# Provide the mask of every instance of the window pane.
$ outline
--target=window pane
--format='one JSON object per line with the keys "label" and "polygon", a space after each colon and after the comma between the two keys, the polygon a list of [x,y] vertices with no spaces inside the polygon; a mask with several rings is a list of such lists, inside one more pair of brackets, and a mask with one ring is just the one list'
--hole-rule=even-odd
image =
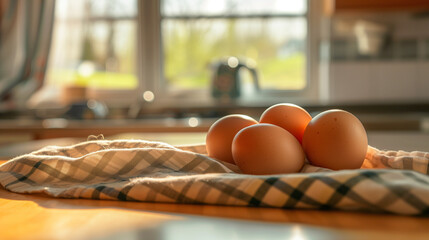
{"label": "window pane", "polygon": [[[131,8],[130,4],[134,4],[133,9],[137,9],[136,2],[127,0],[97,1],[86,0],[72,1],[57,1],[56,16],[54,26],[53,39],[47,75],[47,83],[55,85],[72,85],[84,87],[90,86],[105,89],[135,89],[138,84],[135,65],[136,62],[137,28],[136,20],[119,18],[114,17],[91,19],[94,15],[92,9],[99,4],[107,7],[98,6],[100,9],[111,10],[112,15],[132,14],[126,9]],[[66,9],[72,9],[82,14],[76,14],[64,15]]]}
{"label": "window pane", "polygon": [[87,3],[90,5],[90,11],[92,16],[100,16],[121,17],[133,17],[137,16],[137,4],[136,0],[92,0]]}
{"label": "window pane", "polygon": [[306,0],[293,0],[289,1],[283,0],[263,0],[265,1],[257,0],[184,0],[180,1],[174,0],[164,0],[162,6],[162,13],[164,16],[179,15],[214,15],[237,14],[305,14],[307,10]]}
{"label": "window pane", "polygon": [[163,19],[162,26],[164,55],[164,72],[167,85],[170,89],[184,88],[189,89],[208,88],[210,84],[211,65],[228,56],[234,56],[246,60],[253,60],[256,64],[260,84],[263,89],[277,89],[281,90],[290,89],[296,90],[304,88],[306,84],[305,68],[306,62],[306,18],[280,18],[208,19]]}

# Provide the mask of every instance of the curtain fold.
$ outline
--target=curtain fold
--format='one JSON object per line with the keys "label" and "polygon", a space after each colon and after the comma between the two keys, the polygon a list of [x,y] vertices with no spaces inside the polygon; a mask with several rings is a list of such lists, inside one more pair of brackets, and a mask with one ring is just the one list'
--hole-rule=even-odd
{"label": "curtain fold", "polygon": [[51,41],[54,17],[55,0],[0,0],[0,97],[1,107],[5,107],[5,101],[9,107],[24,107],[27,99],[42,85],[44,80]]}

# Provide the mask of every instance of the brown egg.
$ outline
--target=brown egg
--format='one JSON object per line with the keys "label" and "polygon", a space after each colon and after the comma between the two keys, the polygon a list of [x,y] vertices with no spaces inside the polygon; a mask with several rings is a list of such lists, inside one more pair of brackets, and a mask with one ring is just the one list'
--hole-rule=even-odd
{"label": "brown egg", "polygon": [[233,139],[238,132],[242,129],[248,126],[253,125],[258,123],[256,120],[246,115],[238,114],[231,114],[233,115],[228,115],[219,119],[213,124],[211,126],[206,136],[206,148],[208,155],[213,158],[234,164],[231,147]]}
{"label": "brown egg", "polygon": [[355,169],[360,168],[365,158],[368,145],[367,134],[361,122],[351,113],[341,110],[331,110],[320,113],[311,120],[306,129],[303,136],[303,148],[310,163],[317,166],[328,168],[335,170],[346,169]]}
{"label": "brown egg", "polygon": [[260,118],[260,123],[268,123],[276,125],[281,127],[288,131],[297,138],[297,139],[301,144],[303,134],[307,125],[312,119],[311,115],[304,109],[294,104],[283,103],[281,104],[277,104],[270,107],[264,111]]}
{"label": "brown egg", "polygon": [[289,132],[278,126],[270,124],[257,124],[242,129],[238,132],[233,141],[232,146],[232,152],[235,163],[243,173],[250,174],[256,174],[260,175],[269,174],[277,174],[294,173],[299,172],[303,165],[304,164],[305,156],[303,149],[297,139],[291,134]]}

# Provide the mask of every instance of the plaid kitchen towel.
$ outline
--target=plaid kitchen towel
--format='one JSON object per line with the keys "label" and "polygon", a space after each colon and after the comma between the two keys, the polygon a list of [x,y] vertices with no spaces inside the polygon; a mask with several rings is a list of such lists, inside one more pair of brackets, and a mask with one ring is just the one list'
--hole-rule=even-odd
{"label": "plaid kitchen towel", "polygon": [[381,151],[370,146],[362,169],[352,170],[333,171],[309,165],[305,165],[301,173],[263,176],[241,174],[235,166],[217,161],[207,156],[204,145],[184,147],[175,147],[165,143],[140,140],[93,140],[66,147],[48,147],[13,159],[0,166],[0,184],[8,190],[19,193],[44,193],[53,197],[72,198],[107,199],[113,200],[225,205],[294,208],[356,210],[414,215],[429,215],[429,153],[421,152]]}

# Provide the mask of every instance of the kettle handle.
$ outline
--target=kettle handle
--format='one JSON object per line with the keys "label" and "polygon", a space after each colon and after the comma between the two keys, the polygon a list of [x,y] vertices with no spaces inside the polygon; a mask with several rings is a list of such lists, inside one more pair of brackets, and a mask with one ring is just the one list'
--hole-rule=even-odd
{"label": "kettle handle", "polygon": [[244,64],[240,64],[238,67],[240,68],[243,67],[250,71],[251,74],[253,79],[253,83],[255,88],[255,90],[260,91],[260,86],[257,72],[255,68],[251,67],[248,66]]}

